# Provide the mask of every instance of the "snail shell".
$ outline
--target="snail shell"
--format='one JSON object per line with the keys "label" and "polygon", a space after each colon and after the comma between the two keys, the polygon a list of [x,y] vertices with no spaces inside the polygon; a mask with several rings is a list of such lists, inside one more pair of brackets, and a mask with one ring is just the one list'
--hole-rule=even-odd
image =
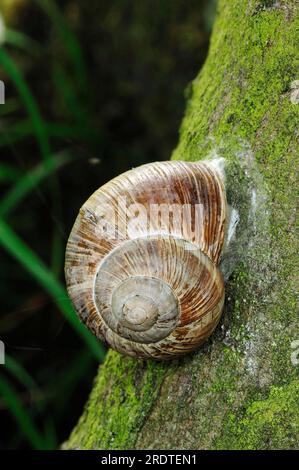
{"label": "snail shell", "polygon": [[221,176],[209,162],[192,163],[171,161],[148,164],[124,173],[97,190],[82,207],[69,237],[66,252],[65,271],[68,293],[81,319],[95,335],[116,350],[127,355],[159,359],[169,359],[193,350],[208,338],[218,323],[224,305],[224,284],[218,264],[224,240],[227,205]]}

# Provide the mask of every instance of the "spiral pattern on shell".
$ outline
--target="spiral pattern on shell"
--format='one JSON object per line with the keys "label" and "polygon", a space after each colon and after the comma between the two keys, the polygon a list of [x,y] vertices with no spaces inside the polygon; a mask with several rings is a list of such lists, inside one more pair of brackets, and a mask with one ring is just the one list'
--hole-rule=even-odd
{"label": "spiral pattern on shell", "polygon": [[[219,173],[207,162],[192,163],[172,161],[148,164],[132,170],[114,179],[95,192],[82,207],[76,220],[67,244],[65,270],[68,293],[80,317],[95,335],[116,350],[127,355],[159,359],[168,359],[192,351],[208,338],[218,323],[224,305],[224,284],[218,265],[224,240],[227,207],[224,187]],[[166,214],[167,224],[162,214]]]}

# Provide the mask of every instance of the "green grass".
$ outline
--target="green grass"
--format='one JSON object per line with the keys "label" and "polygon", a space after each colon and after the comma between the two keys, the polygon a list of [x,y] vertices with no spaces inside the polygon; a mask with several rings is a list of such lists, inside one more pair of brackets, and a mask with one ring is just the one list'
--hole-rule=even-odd
{"label": "green grass", "polygon": [[[8,122],[7,125],[4,120],[1,125],[0,144],[0,148],[8,145],[12,145],[28,137],[34,136],[34,128],[32,124],[31,120],[26,119],[15,123]],[[84,139],[91,133],[87,131],[80,126],[65,123],[45,122],[44,125],[48,135],[51,138],[73,139],[76,140],[80,139]],[[5,103],[5,108],[7,105]]]}
{"label": "green grass", "polygon": [[[0,49],[0,66],[5,73],[4,80],[15,86],[16,94],[8,96],[5,105],[0,107],[0,148],[4,150],[12,148],[15,154],[27,141],[36,142],[38,160],[34,167],[23,171],[12,163],[0,163],[0,183],[4,184],[5,192],[0,201],[0,244],[50,297],[68,322],[81,339],[84,345],[70,362],[67,369],[59,372],[55,381],[45,384],[45,390],[31,376],[22,364],[22,356],[13,357],[6,354],[5,372],[0,374],[0,393],[8,410],[19,425],[10,444],[17,447],[25,439],[33,449],[49,449],[57,447],[56,425],[62,421],[69,398],[86,375],[87,371],[91,372],[95,361],[102,362],[106,353],[102,345],[79,320],[72,306],[65,289],[59,280],[64,258],[65,240],[61,233],[59,221],[63,220],[62,205],[62,198],[57,171],[74,160],[74,153],[68,150],[69,141],[85,142],[95,150],[100,139],[92,124],[93,115],[90,111],[93,104],[88,75],[79,41],[55,3],[50,0],[34,0],[48,17],[65,49],[68,66],[68,71],[49,56],[49,75],[53,80],[53,88],[57,96],[62,99],[69,113],[70,122],[47,122],[42,114],[38,100],[18,63],[18,56],[13,53],[19,51],[26,55],[29,62],[45,53],[42,46],[22,32],[5,27],[5,42]],[[14,230],[10,223],[10,217],[13,213],[33,191],[39,191],[40,186],[46,187],[50,192],[51,199],[52,227],[52,239],[50,245],[51,261],[48,267]],[[52,139],[56,142],[63,143],[63,150],[52,153]],[[23,396],[29,398],[33,406],[28,408]],[[54,416],[49,411],[49,407],[55,409]],[[20,113],[23,109],[26,113],[25,119]],[[49,365],[48,373],[53,373]],[[24,393],[19,391],[23,387]]]}
{"label": "green grass", "polygon": [[51,165],[49,166],[42,162],[19,178],[16,182],[8,191],[0,201],[0,217],[4,217],[8,215],[26,195],[38,186],[44,179],[48,177],[51,172],[54,172],[72,160],[71,155],[65,152],[62,152],[51,157]]}
{"label": "green grass", "polygon": [[21,364],[12,357],[7,354],[5,356],[5,366],[9,372],[11,372],[18,381],[25,387],[29,390],[31,390],[37,388],[37,385],[33,378],[26,371]]}
{"label": "green grass", "polygon": [[[42,116],[37,102],[16,63],[2,46],[0,52],[0,63],[12,82],[15,86],[29,116],[29,120],[20,121],[8,126],[0,136],[0,146],[15,143],[31,135],[35,137],[38,144],[42,161],[33,169],[22,175],[12,165],[0,164],[0,181],[13,183],[0,202],[0,217],[7,217],[14,208],[33,190],[43,181],[55,175],[58,169],[72,160],[67,151],[52,156],[50,149],[50,137],[76,137],[88,134],[84,122],[86,122],[82,107],[63,69],[59,68],[61,89],[66,102],[70,104],[72,112],[75,116],[77,122],[76,126],[59,123],[46,123]],[[0,243],[31,275],[50,295],[73,327],[86,343],[97,359],[102,360],[105,354],[104,350],[100,344],[78,320],[69,300],[66,292],[53,273],[59,273],[63,256],[64,242],[55,223],[53,228],[52,251],[52,270],[44,264],[34,252],[18,237],[7,223],[0,219]],[[76,78],[81,87],[87,90],[87,74],[80,45],[75,35],[71,30],[55,3],[49,0],[35,0],[49,17],[57,30],[66,48],[70,59],[76,72]],[[6,39],[8,43],[26,50],[38,45],[22,33],[6,28]],[[51,184],[53,204],[59,214],[61,205],[60,190],[55,177]],[[15,105],[10,110],[14,111]]]}
{"label": "green grass", "polygon": [[74,69],[76,82],[85,95],[89,88],[89,84],[87,70],[84,59],[82,50],[79,42],[76,36],[67,23],[64,16],[59,9],[54,1],[50,0],[35,0],[36,2],[49,17],[53,25],[57,31],[60,37],[62,42],[67,50],[68,56],[72,64]]}
{"label": "green grass", "polygon": [[105,353],[101,344],[86,328],[79,320],[72,306],[65,290],[50,270],[39,258],[14,232],[5,221],[0,219],[0,245],[10,253],[31,275],[45,290],[52,298],[65,317],[74,329],[90,349],[98,360],[103,360]]}
{"label": "green grass", "polygon": [[76,129],[80,129],[81,134],[83,134],[88,144],[96,151],[100,138],[99,131],[93,128],[92,117],[88,111],[86,103],[82,103],[82,99],[77,94],[74,85],[65,70],[58,63],[54,63],[52,70],[53,80],[58,93],[60,94],[70,114],[75,122]]}
{"label": "green grass", "polygon": [[47,440],[44,437],[38,430],[34,422],[19,398],[18,394],[16,392],[13,387],[7,379],[1,374],[0,377],[0,392],[4,401],[6,404],[8,409],[14,417],[22,431],[24,436],[34,449],[47,449],[49,448]]}
{"label": "green grass", "polygon": [[0,46],[0,63],[17,89],[29,116],[31,118],[38,144],[40,149],[41,155],[46,162],[50,165],[50,156],[51,158],[50,146],[48,138],[48,134],[45,126],[37,103],[31,91],[16,64],[7,52]]}
{"label": "green grass", "polygon": [[21,173],[19,169],[12,165],[4,163],[0,163],[0,182],[7,183],[13,183],[17,181],[20,176]]}
{"label": "green grass", "polygon": [[21,49],[27,53],[35,56],[41,53],[43,50],[39,43],[21,32],[10,28],[5,28],[5,43]]}
{"label": "green grass", "polygon": [[[30,398],[30,402],[34,403],[34,408],[27,412],[14,388],[9,380],[0,374],[0,392],[8,408],[19,424],[21,429],[27,428],[29,423],[29,430],[27,429],[25,436],[31,446],[37,449],[54,449],[58,446],[55,425],[63,420],[64,413],[69,399],[75,392],[77,385],[91,368],[93,361],[93,356],[88,349],[84,348],[78,352],[67,369],[58,373],[54,381],[47,385],[47,389],[46,394],[20,363],[11,356],[7,354],[5,356],[5,370],[25,389],[26,393]],[[55,401],[55,424],[53,414],[45,415],[48,400]],[[43,426],[44,432],[40,433],[36,424],[37,419],[43,415]],[[13,396],[8,397],[8,394]]]}

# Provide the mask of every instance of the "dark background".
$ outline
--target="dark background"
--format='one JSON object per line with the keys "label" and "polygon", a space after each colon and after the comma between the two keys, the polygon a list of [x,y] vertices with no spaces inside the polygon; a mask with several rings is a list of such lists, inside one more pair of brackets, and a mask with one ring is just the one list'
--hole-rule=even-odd
{"label": "dark background", "polygon": [[93,191],[117,174],[146,162],[169,159],[178,139],[178,129],[183,116],[188,85],[198,72],[205,58],[216,6],[212,0],[126,0],[80,0],[55,2],[47,0],[0,0],[0,78],[6,85],[6,104],[0,106],[0,224],[0,337],[6,347],[6,365],[0,365],[0,449],[55,448],[66,438],[79,417],[90,390],[98,364],[105,356],[102,348],[95,357],[93,349],[69,323],[57,302],[66,300],[63,273],[64,253],[67,237],[80,207]]}

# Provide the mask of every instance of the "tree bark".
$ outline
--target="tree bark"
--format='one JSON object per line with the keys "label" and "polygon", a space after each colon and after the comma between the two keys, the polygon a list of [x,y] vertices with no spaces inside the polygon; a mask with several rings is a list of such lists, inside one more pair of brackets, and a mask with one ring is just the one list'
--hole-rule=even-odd
{"label": "tree bark", "polygon": [[[296,195],[298,168],[297,144],[299,107],[295,80],[299,80],[298,63],[298,3],[292,0],[220,0],[208,57],[202,70],[189,88],[187,111],[181,127],[179,143],[173,155],[175,159],[194,161],[213,155],[222,156],[228,162],[228,201],[239,208],[241,221],[237,234],[242,242],[236,249],[237,256],[229,255],[229,263],[234,264],[234,271],[226,286],[226,308],[220,324],[210,340],[194,354],[169,363],[129,359],[110,350],[96,378],[91,394],[82,416],[63,448],[68,449],[264,449],[297,448],[299,438],[299,368],[295,341],[299,339],[299,325],[295,293],[298,241],[295,235]],[[255,211],[254,220],[250,219],[250,213],[256,204],[255,197],[263,201],[262,210]],[[251,189],[255,186],[262,198]]]}

